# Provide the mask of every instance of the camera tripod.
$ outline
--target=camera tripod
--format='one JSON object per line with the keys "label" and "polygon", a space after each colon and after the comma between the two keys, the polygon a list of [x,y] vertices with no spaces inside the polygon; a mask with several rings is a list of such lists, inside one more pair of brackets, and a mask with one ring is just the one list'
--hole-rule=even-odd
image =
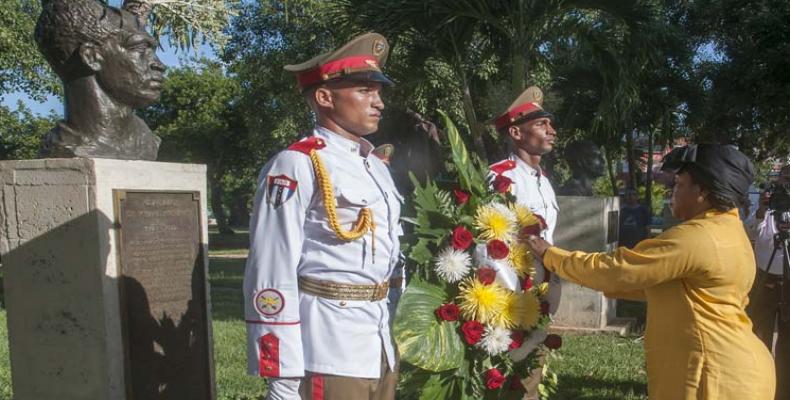
{"label": "camera tripod", "polygon": [[782,279],[779,283],[780,287],[779,316],[781,322],[786,322],[790,321],[790,308],[788,305],[788,289],[786,285],[790,284],[787,279],[790,278],[790,251],[788,248],[790,245],[790,232],[781,230],[774,235],[774,248],[768,263],[765,269],[766,274],[770,270],[776,255],[781,250],[783,257]]}

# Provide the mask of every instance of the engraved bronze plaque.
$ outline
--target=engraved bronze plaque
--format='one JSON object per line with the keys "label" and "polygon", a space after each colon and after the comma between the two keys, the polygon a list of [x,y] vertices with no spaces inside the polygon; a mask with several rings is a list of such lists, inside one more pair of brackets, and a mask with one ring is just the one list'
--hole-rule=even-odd
{"label": "engraved bronze plaque", "polygon": [[115,196],[120,262],[120,285],[122,325],[125,345],[125,358],[127,396],[129,400],[165,399],[182,400],[213,400],[215,396],[211,331],[209,312],[206,269],[201,241],[201,226],[199,192],[149,192],[116,190]]}

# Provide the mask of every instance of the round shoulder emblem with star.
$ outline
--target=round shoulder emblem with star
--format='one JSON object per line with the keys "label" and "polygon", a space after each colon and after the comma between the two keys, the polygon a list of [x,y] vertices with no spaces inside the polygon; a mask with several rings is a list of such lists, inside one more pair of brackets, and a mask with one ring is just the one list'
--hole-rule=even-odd
{"label": "round shoulder emblem with star", "polygon": [[259,314],[266,316],[274,316],[278,314],[283,310],[285,303],[283,295],[278,291],[274,289],[264,289],[259,291],[258,291],[254,297],[254,307]]}

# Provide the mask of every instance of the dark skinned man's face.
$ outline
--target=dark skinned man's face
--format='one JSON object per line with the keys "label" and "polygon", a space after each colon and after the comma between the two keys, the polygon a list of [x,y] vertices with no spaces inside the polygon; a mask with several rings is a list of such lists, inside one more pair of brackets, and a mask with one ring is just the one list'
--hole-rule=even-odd
{"label": "dark skinned man's face", "polygon": [[165,67],[156,55],[157,41],[139,25],[135,16],[128,12],[122,10],[120,14],[112,17],[122,29],[101,46],[100,51],[103,59],[100,70],[96,74],[97,81],[109,96],[119,102],[135,108],[140,108],[157,101],[161,94],[164,77]]}

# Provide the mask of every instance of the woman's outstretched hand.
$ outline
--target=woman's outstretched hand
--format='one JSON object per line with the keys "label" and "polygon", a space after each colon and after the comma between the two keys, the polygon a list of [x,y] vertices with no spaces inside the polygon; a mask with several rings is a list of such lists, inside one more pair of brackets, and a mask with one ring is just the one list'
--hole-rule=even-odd
{"label": "woman's outstretched hand", "polygon": [[526,242],[529,247],[533,253],[542,259],[546,251],[552,245],[538,236],[534,235],[528,235],[526,238]]}

